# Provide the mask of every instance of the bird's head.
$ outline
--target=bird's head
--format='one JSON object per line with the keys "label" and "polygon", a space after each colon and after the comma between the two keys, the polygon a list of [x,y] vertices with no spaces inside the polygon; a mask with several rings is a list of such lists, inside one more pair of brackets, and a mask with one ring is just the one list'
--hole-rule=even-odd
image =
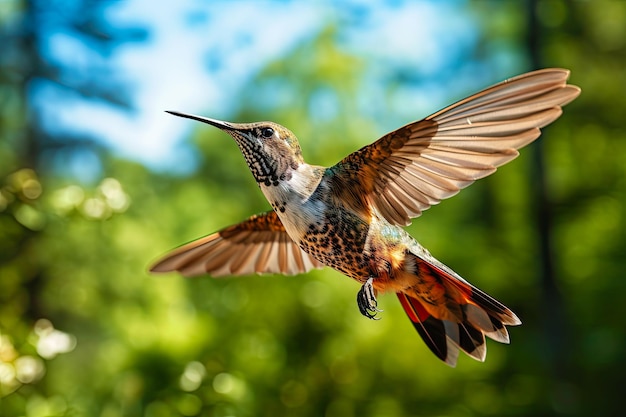
{"label": "bird's head", "polygon": [[304,163],[300,146],[295,135],[285,127],[272,122],[236,123],[227,122],[199,116],[172,111],[168,111],[168,113],[178,116],[195,120],[212,125],[224,131],[234,138],[242,153],[254,177],[259,184],[269,187],[279,185],[282,181],[290,179],[293,171],[297,169],[300,164]]}

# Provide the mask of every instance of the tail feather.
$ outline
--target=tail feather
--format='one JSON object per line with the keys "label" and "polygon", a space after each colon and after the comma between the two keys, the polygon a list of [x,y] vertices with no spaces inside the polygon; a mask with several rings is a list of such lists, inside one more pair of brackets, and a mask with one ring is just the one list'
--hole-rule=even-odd
{"label": "tail feather", "polygon": [[[479,361],[484,361],[486,354],[485,336],[502,343],[509,343],[509,337],[506,325],[520,325],[521,321],[511,310],[487,294],[470,284],[444,265],[439,263],[426,262],[422,259],[416,258],[417,271],[422,285],[427,284],[428,291],[420,291],[419,285],[407,288],[404,292],[398,292],[397,296],[415,328],[431,351],[450,366],[455,366],[460,350]],[[439,294],[438,298],[424,298],[426,294]]]}
{"label": "tail feather", "polygon": [[495,318],[490,316],[491,322],[495,330],[489,332],[485,332],[485,335],[498,342],[506,344],[510,343],[508,332],[505,326],[502,322]]}
{"label": "tail feather", "polygon": [[[521,320],[509,309],[504,305],[481,290],[464,281],[460,282],[452,282],[457,286],[462,285],[466,287],[469,286],[471,289],[470,299],[476,304],[494,315],[501,321],[503,325],[507,325],[516,326],[521,324]],[[443,274],[448,275],[445,271],[439,271]],[[456,278],[452,276],[449,278],[453,280]]]}
{"label": "tail feather", "polygon": [[489,325],[481,326],[468,319],[462,322],[456,322],[448,320],[440,320],[429,314],[418,299],[411,297],[404,293],[397,293],[398,298],[416,330],[430,350],[440,359],[454,368],[458,359],[459,351],[463,351],[471,357],[479,361],[484,361],[486,356],[486,349],[485,336],[502,343],[509,343],[509,336],[504,324],[494,317],[490,316]]}
{"label": "tail feather", "polygon": [[444,321],[436,319],[427,312],[419,302],[403,293],[396,293],[405,311],[408,315],[418,333],[428,347],[437,357],[451,366],[455,366],[457,360],[459,349],[452,343],[452,339],[446,335],[450,331],[446,329]]}

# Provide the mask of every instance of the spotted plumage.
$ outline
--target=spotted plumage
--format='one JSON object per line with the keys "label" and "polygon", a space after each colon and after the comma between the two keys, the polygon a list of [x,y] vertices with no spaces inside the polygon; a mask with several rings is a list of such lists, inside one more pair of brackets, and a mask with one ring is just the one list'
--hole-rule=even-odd
{"label": "spotted plumage", "polygon": [[341,208],[325,211],[323,219],[309,224],[299,240],[299,245],[302,250],[326,265],[334,268],[354,279],[361,280],[370,273],[368,266],[368,257],[365,252],[369,228],[369,224],[365,221],[352,213]]}
{"label": "spotted plumage", "polygon": [[486,353],[485,335],[504,344],[510,342],[506,326],[522,323],[511,310],[465,280],[435,258],[402,228],[428,208],[495,170],[518,155],[518,149],[538,138],[541,128],[561,116],[561,107],[577,97],[581,89],[567,84],[568,70],[547,69],[521,75],[472,95],[422,120],[404,126],[351,154],[332,167],[313,166],[306,163],[295,135],[275,122],[231,123],[174,112],[170,113],[204,122],[222,129],[235,139],[255,179],[272,207],[270,211],[183,246],[153,265],[154,272],[178,271],[187,276],[207,274],[219,276],[271,273],[295,274],[328,265],[363,284],[357,295],[357,305],[364,316],[374,318],[378,312],[376,296],[379,292],[394,291],[416,330],[433,353],[450,365],[455,365],[460,350],[475,359],[484,360]]}

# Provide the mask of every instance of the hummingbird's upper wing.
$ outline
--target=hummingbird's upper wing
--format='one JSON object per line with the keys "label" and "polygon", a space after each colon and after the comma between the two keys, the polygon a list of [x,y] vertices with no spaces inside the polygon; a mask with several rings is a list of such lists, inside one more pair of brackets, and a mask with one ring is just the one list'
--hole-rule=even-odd
{"label": "hummingbird's upper wing", "polygon": [[562,115],[561,107],[576,98],[581,91],[578,87],[565,84],[570,71],[562,69],[545,69],[524,74],[495,85],[456,103],[424,119],[407,125],[384,136],[372,144],[349,155],[332,168],[335,178],[347,187],[341,188],[355,195],[365,196],[389,222],[400,225],[407,225],[424,210],[446,198],[456,194],[459,190],[492,173],[500,166],[516,157],[520,148],[530,143],[540,135],[540,129]]}
{"label": "hummingbird's upper wing", "polygon": [[266,213],[253,216],[241,223],[226,228],[218,232],[191,242],[174,250],[151,267],[151,272],[164,272],[177,271],[186,276],[209,274],[214,277],[245,275],[256,273],[275,273],[293,275],[306,272],[316,268],[323,268],[322,264],[300,249],[289,236],[274,210]]}

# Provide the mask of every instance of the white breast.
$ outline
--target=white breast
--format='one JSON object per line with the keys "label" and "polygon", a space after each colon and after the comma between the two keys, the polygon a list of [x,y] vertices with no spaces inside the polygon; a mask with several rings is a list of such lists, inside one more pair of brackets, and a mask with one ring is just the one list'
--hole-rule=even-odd
{"label": "white breast", "polygon": [[291,171],[291,178],[280,182],[277,186],[269,186],[261,185],[262,191],[278,215],[289,235],[294,241],[298,242],[307,230],[310,224],[323,219],[325,210],[325,204],[314,196],[322,177],[315,168],[307,164],[301,164],[297,170]]}

